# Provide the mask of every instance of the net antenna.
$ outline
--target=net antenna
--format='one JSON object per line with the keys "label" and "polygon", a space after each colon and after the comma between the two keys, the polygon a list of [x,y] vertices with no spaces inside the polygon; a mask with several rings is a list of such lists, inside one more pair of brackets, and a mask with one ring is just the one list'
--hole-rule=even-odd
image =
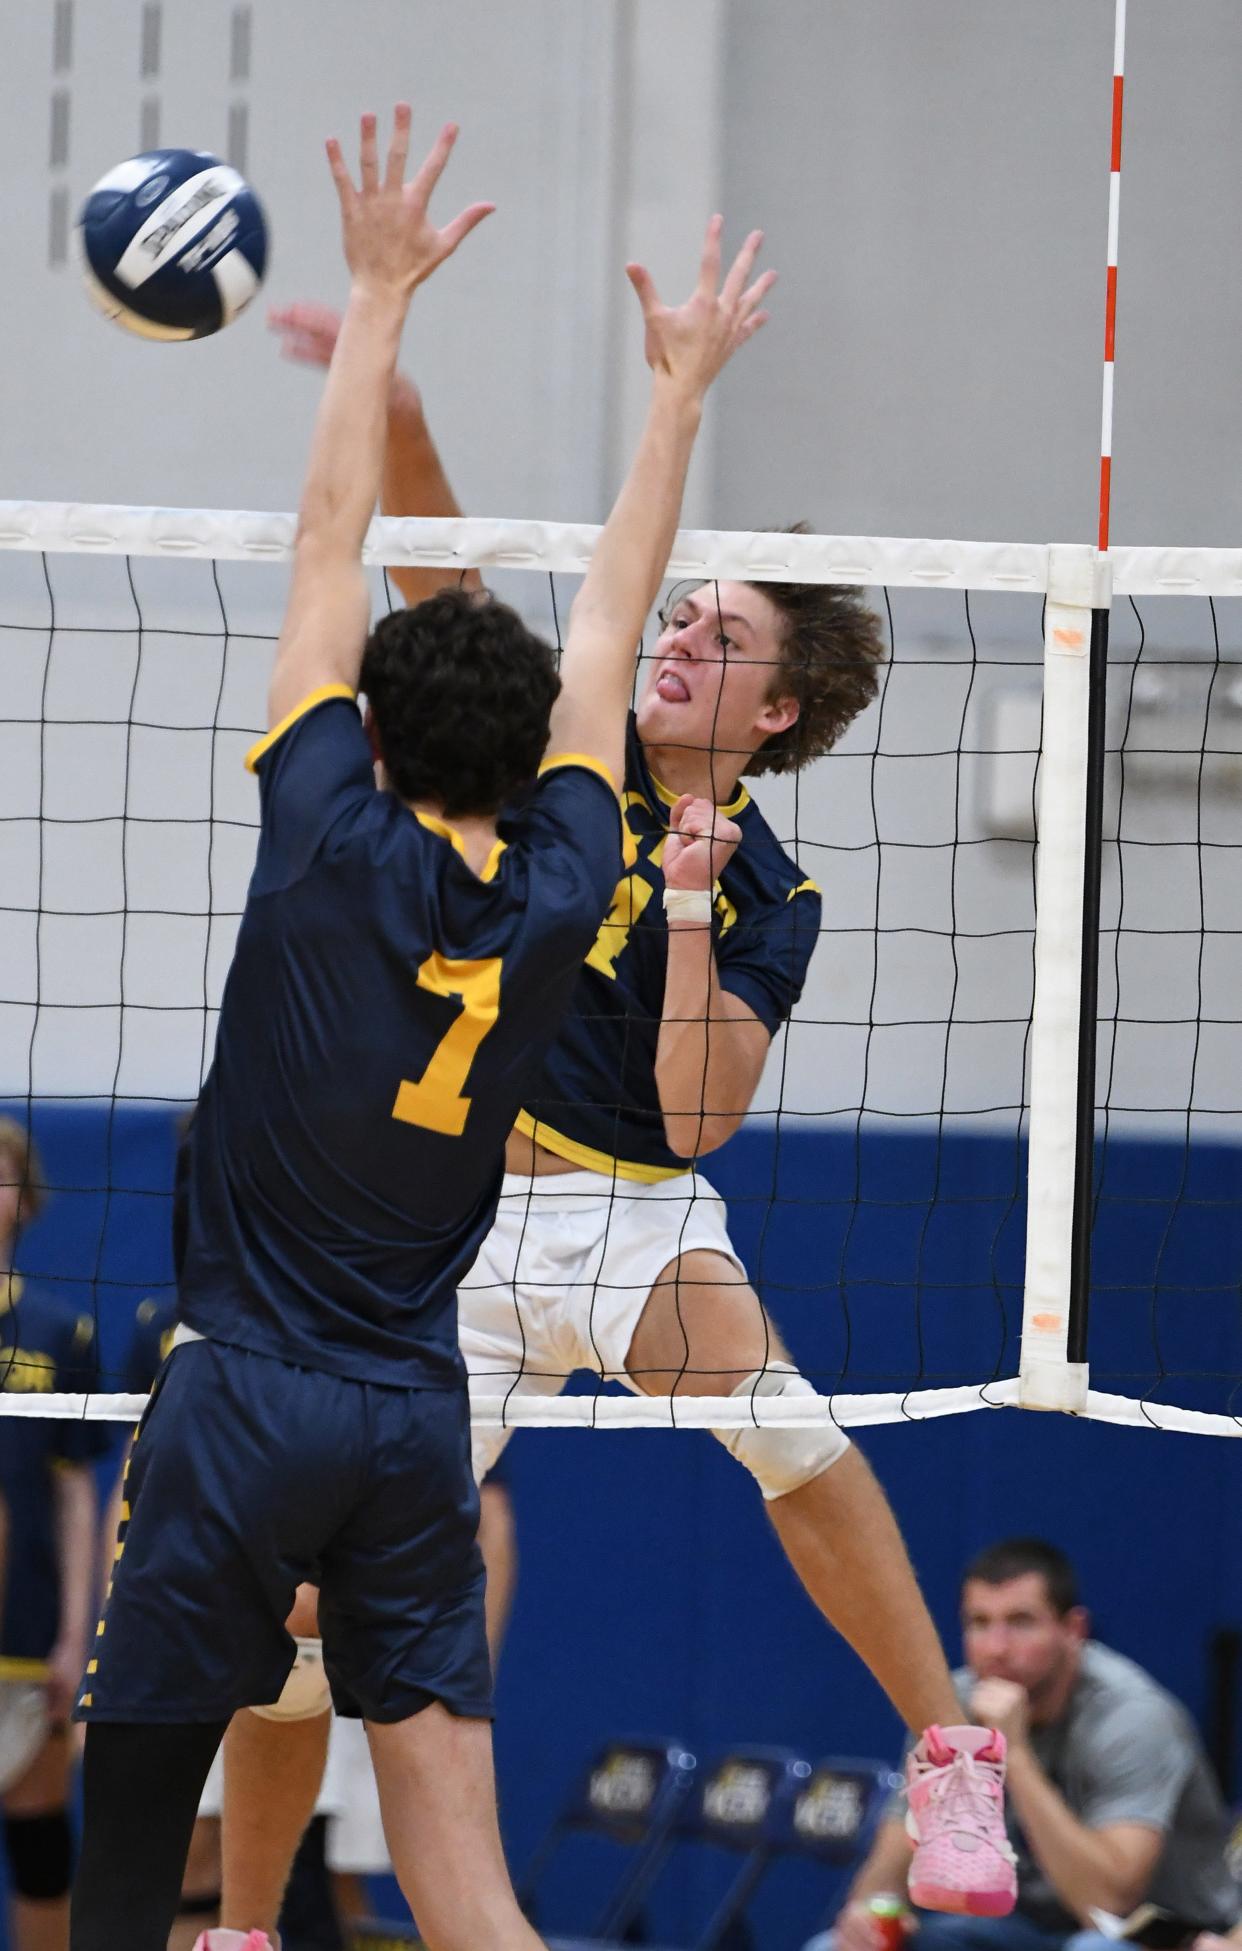
{"label": "net antenna", "polygon": [[[1088,1396],[1087,1337],[1091,1287],[1101,881],[1105,790],[1107,679],[1112,578],[1109,551],[1118,250],[1127,0],[1115,0],[1097,553],[1091,564],[1064,562],[1050,580],[1045,629],[1044,741],[1037,863],[1036,1001],[1033,1021],[1027,1264],[1019,1400],[1022,1407],[1082,1412]],[[1062,1151],[1070,1093],[1075,1108],[1072,1174],[1065,1173]],[[1076,997],[1071,971],[1078,969]]]}

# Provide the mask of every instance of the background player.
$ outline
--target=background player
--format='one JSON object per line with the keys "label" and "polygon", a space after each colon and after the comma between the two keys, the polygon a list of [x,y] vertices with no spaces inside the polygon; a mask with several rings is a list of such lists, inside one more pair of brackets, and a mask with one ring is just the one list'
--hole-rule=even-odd
{"label": "background player", "polygon": [[[14,1416],[0,1418],[0,1497],[9,1512],[9,1542],[0,1623],[0,1716],[5,1721],[7,1760],[0,1768],[14,1951],[63,1951],[67,1943],[72,1856],[69,1806],[73,1773],[69,1718],[86,1652],[95,1605],[97,1506],[93,1462],[108,1446],[105,1425]],[[94,1322],[66,1300],[15,1271],[14,1259],[21,1228],[44,1207],[43,1172],[33,1142],[17,1120],[0,1116],[0,1387],[7,1391],[84,1391],[99,1387]]]}
{"label": "background player", "polygon": [[[497,1836],[489,1724],[490,1694],[463,1371],[454,1336],[455,1289],[494,1213],[504,1139],[606,907],[620,864],[619,779],[635,642],[665,565],[706,389],[732,352],[762,324],[767,275],[746,288],[760,238],[754,233],[720,287],[720,219],[710,226],[698,289],[679,311],[662,307],[639,269],[654,377],[649,418],[630,474],[574,609],[543,776],[519,822],[498,834],[497,810],[533,784],[558,687],[551,655],[504,606],[457,593],[383,620],[368,640],[369,601],[359,553],[379,485],[387,393],[411,292],[489,210],[477,204],[440,232],[425,213],[456,133],[446,129],[412,186],[403,187],[410,113],[402,107],[382,180],[372,117],[363,118],[361,192],[330,145],[354,287],[323,400],[304,493],[290,597],[269,695],[270,732],[255,750],[262,809],[258,857],[222,1006],[216,1052],[191,1133],[179,1345],[162,1371],[130,1464],[127,1529],[78,1711],[87,1721],[83,1858],[73,1913],[73,1951],[162,1951],[201,1785],[230,1713],[280,1694],[293,1652],[284,1624],[298,1581],[317,1576],[326,1663],[338,1705],[365,1718],[397,1871],[429,1946],[536,1944],[514,1903]],[[361,669],[382,784],[352,698]]]}
{"label": "background player", "polygon": [[[794,770],[827,751],[875,693],[882,650],[877,622],[856,591],[822,586],[721,582],[673,593],[629,734],[625,806],[638,857],[620,882],[565,1023],[510,1143],[498,1220],[459,1296],[462,1349],[479,1390],[555,1391],[580,1366],[649,1393],[814,1393],[792,1366],[728,1239],[724,1208],[706,1178],[686,1165],[721,1145],[740,1125],[759,1081],[771,1037],[797,1001],[822,920],[819,892],[782,850],[742,783],[743,775]],[[727,1447],[755,1476],[786,1554],[813,1601],[865,1660],[911,1729],[961,1723],[947,1664],[884,1495],[858,1452],[833,1430],[721,1433]],[[912,1877],[925,1902],[989,1909],[1012,1904],[1015,1878],[1000,1818],[997,1768],[973,1758],[974,1734],[962,1733],[949,1766],[991,1842],[940,1846],[935,1818],[948,1777],[919,1750],[915,1793],[929,1849],[916,1858]],[[461,513],[427,426],[418,389],[399,377],[392,388],[384,505],[393,515]],[[335,315],[319,306],[291,306],[271,319],[291,355],[320,363],[333,345]],[[393,572],[408,601],[423,597],[435,572]],[[486,1470],[504,1436],[490,1431],[476,1439],[476,1468]]]}

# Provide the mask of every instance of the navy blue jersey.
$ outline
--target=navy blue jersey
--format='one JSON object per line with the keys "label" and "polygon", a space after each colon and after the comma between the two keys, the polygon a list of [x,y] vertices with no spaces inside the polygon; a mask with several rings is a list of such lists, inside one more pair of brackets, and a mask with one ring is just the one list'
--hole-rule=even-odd
{"label": "navy blue jersey", "polygon": [[126,1360],[124,1386],[127,1393],[141,1394],[149,1392],[164,1359],[170,1350],[176,1323],[176,1302],[170,1298],[159,1299],[147,1297],[138,1305]]}
{"label": "navy blue jersey", "polygon": [[[59,1637],[60,1573],[56,1533],[55,1478],[60,1467],[89,1464],[109,1446],[106,1424],[0,1415],[0,1493],[7,1504],[9,1529],[3,1609],[0,1619],[0,1679],[41,1676],[41,1664]],[[6,1392],[88,1392],[99,1387],[94,1320],[60,1297],[14,1275],[0,1277],[0,1384]]]}
{"label": "navy blue jersey", "polygon": [[222,1004],[215,1055],[189,1134],[179,1316],[211,1339],[363,1381],[454,1387],[465,1375],[456,1343],[455,1292],[494,1216],[505,1138],[557,1027],[622,865],[618,796],[593,760],[555,759],[477,876],[454,829],[375,789],[371,752],[352,693],[337,684],[316,692],[254,749],[262,809],[257,858]]}
{"label": "navy blue jersey", "polygon": [[[677,799],[651,773],[631,715],[628,735],[624,804],[626,823],[637,848],[637,861],[623,876],[581,975],[570,1013],[543,1066],[538,1089],[526,1098],[518,1126],[550,1150],[588,1169],[640,1181],[656,1181],[688,1169],[666,1143],[655,1077],[656,1053],[663,1003],[668,952],[661,865],[670,809]],[[743,836],[716,889],[712,929],[720,985],[747,1005],[773,1035],[799,999],[822,922],[821,893],[780,846],[744,787],[721,811],[741,828]]]}

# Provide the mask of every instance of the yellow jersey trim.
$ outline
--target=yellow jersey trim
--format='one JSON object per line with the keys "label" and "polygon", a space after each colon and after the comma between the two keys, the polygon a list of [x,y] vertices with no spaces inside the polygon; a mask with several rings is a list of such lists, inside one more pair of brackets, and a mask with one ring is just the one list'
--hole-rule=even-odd
{"label": "yellow jersey trim", "polygon": [[574,766],[590,771],[602,779],[617,798],[622,808],[622,850],[623,866],[627,871],[638,865],[638,848],[624,815],[629,796],[624,797],[610,769],[601,761],[589,755],[568,752],[554,755],[542,762],[539,768],[540,777],[557,769]]}
{"label": "yellow jersey trim", "polygon": [[600,760],[590,755],[572,752],[556,753],[541,762],[538,771],[540,777],[562,767],[576,766],[589,771],[602,778],[616,796],[620,799],[620,788],[610,769]]}
{"label": "yellow jersey trim", "polygon": [[800,894],[806,892],[811,892],[822,897],[822,888],[811,879],[806,879],[791,889],[787,897],[787,904]]}
{"label": "yellow jersey trim", "polygon": [[0,1681],[9,1682],[18,1682],[41,1683],[47,1681],[49,1670],[46,1660],[0,1656]]}
{"label": "yellow jersey trim", "polygon": [[655,1183],[681,1176],[690,1169],[689,1164],[671,1168],[651,1166],[632,1161],[622,1160],[583,1144],[553,1130],[524,1111],[519,1111],[514,1128],[545,1149],[584,1169],[606,1176],[642,1183]]}
{"label": "yellow jersey trim", "polygon": [[[460,832],[449,823],[438,816],[413,809],[417,820],[426,829],[447,840],[469,867],[464,839]],[[489,882],[495,877],[501,856],[507,844],[504,840],[497,838],[482,868],[475,877],[484,882]]]}
{"label": "yellow jersey trim", "polygon": [[[737,793],[733,800],[726,804],[717,803],[717,809],[724,817],[732,817],[744,809],[750,802],[749,791],[740,784]],[[652,782],[661,801],[667,806],[672,807],[682,795],[672,792],[651,772]]]}
{"label": "yellow jersey trim", "polygon": [[0,1313],[6,1312],[20,1301],[24,1288],[24,1278],[18,1273],[11,1271],[4,1275],[0,1275]]}
{"label": "yellow jersey trim", "polygon": [[258,761],[302,716],[322,702],[339,697],[354,700],[357,694],[350,686],[338,682],[322,685],[311,692],[270,730],[252,746],[245,756],[245,768],[254,773]]}

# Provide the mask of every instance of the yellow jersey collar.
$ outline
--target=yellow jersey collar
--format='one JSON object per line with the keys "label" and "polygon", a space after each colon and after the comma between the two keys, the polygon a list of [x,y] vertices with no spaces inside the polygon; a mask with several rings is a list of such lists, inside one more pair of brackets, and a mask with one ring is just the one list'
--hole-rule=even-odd
{"label": "yellow jersey collar", "polygon": [[[738,789],[734,798],[726,804],[718,804],[718,810],[724,817],[733,817],[750,803],[749,791],[739,783]],[[648,767],[648,772],[653,786],[660,800],[667,806],[674,806],[681,795],[671,792]]]}

